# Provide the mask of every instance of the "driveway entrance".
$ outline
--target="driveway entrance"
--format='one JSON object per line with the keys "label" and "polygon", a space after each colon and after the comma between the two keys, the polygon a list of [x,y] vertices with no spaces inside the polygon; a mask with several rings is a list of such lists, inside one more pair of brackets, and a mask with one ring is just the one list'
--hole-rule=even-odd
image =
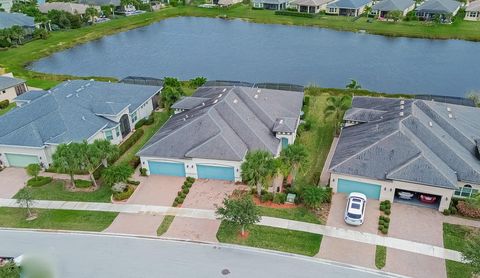
{"label": "driveway entrance", "polygon": [[23,188],[28,178],[28,176],[24,168],[17,168],[9,167],[4,169],[4,170],[0,172],[0,198],[11,198],[22,188]]}

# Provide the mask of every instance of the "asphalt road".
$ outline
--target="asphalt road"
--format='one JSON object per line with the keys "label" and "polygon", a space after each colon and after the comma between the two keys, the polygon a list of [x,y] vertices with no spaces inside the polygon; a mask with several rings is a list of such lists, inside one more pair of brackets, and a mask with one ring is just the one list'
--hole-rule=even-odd
{"label": "asphalt road", "polygon": [[221,277],[275,278],[284,277],[316,277],[341,278],[393,277],[379,271],[367,270],[306,257],[227,245],[216,245],[124,236],[90,234],[0,230],[0,256],[16,256],[27,253],[41,254],[56,265],[58,277],[77,278],[124,277],[133,278],[150,277],[192,277],[196,278],[206,277],[210,278]]}

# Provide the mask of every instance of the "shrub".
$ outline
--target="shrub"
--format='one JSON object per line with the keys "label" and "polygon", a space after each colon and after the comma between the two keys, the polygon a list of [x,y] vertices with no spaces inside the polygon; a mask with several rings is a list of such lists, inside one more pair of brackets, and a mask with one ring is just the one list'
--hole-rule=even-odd
{"label": "shrub", "polygon": [[190,189],[189,188],[185,188],[181,191],[186,195],[188,194]]}
{"label": "shrub", "polygon": [[188,181],[188,182],[193,184],[195,180],[196,179],[192,177],[188,177],[187,176],[186,181]]}
{"label": "shrub", "polygon": [[328,201],[330,197],[331,193],[330,189],[322,188],[312,185],[308,185],[303,188],[301,195],[302,200],[305,205],[309,208],[313,208],[313,209],[317,208],[323,203]]}
{"label": "shrub", "polygon": [[131,180],[127,180],[127,183],[133,185],[138,186],[140,183],[140,181]]}
{"label": "shrub", "polygon": [[146,122],[146,120],[142,118],[142,119],[139,120],[135,125],[135,129],[138,129],[142,127]]}
{"label": "shrub", "polygon": [[384,226],[379,224],[378,229],[380,232],[384,227]]}
{"label": "shrub", "polygon": [[129,198],[133,193],[135,189],[133,186],[127,186],[125,191],[121,192],[117,192],[113,194],[113,196],[114,200],[119,201],[125,200]]}
{"label": "shrub", "polygon": [[124,142],[119,146],[120,155],[124,154],[127,150],[128,150],[143,136],[144,132],[144,130],[142,129],[138,129]]}
{"label": "shrub", "polygon": [[4,101],[0,101],[0,109],[4,109],[8,107],[10,103],[9,100],[2,100]]}
{"label": "shrub", "polygon": [[306,106],[308,106],[310,102],[310,97],[309,96],[305,96],[304,99],[303,105]]}
{"label": "shrub", "polygon": [[384,223],[383,226],[384,228],[388,229],[389,227],[389,223]]}
{"label": "shrub", "polygon": [[457,213],[457,208],[456,207],[452,207],[448,210],[450,210],[450,214],[454,215],[455,214]]}
{"label": "shrub", "polygon": [[388,228],[384,227],[381,229],[382,234],[387,234],[388,232]]}
{"label": "shrub", "polygon": [[114,184],[111,189],[113,193],[119,193],[123,192],[127,190],[128,185],[122,182],[120,182],[115,184]]}
{"label": "shrub", "polygon": [[178,202],[179,200],[179,204],[183,204],[185,198],[183,197],[179,197]]}
{"label": "shrub", "polygon": [[391,210],[389,209],[385,209],[384,213],[387,215],[390,215],[391,214]]}
{"label": "shrub", "polygon": [[140,175],[143,176],[147,176],[147,169],[145,168],[140,168]]}
{"label": "shrub", "polygon": [[182,191],[179,193],[179,195],[183,200],[186,196],[186,193]]}
{"label": "shrub", "polygon": [[96,180],[100,179],[104,170],[106,169],[104,165],[103,164],[99,164],[101,165],[93,172],[93,175]]}
{"label": "shrub", "polygon": [[149,125],[153,124],[155,119],[153,115],[151,115],[146,119],[145,120],[144,125]]}
{"label": "shrub", "polygon": [[173,207],[177,207],[178,206],[178,202],[175,200],[172,205]]}
{"label": "shrub", "polygon": [[112,186],[117,183],[122,182],[126,183],[125,182],[130,178],[133,173],[134,172],[132,168],[127,165],[123,164],[119,164],[121,165],[112,165],[105,169],[102,173],[102,180],[104,184],[108,186]]}
{"label": "shrub", "polygon": [[181,203],[180,200],[181,197],[179,196],[177,196],[174,201],[179,204]]}
{"label": "shrub", "polygon": [[444,209],[443,212],[443,214],[447,216],[450,215],[450,210],[448,209]]}
{"label": "shrub", "polygon": [[129,161],[129,165],[134,169],[136,169],[140,164],[141,160],[140,162],[140,157],[136,156],[135,156]]}
{"label": "shrub", "polygon": [[262,192],[261,198],[260,198],[262,203],[263,202],[272,201],[273,199],[273,193],[269,192]]}
{"label": "shrub", "polygon": [[381,226],[383,226],[385,223],[386,222],[382,219],[379,219],[378,225]]}
{"label": "shrub", "polygon": [[39,176],[36,178],[32,178],[27,181],[27,186],[35,187],[39,187],[47,184],[51,182],[52,180],[52,178],[50,177]]}
{"label": "shrub", "polygon": [[382,203],[380,205],[380,211],[384,212],[386,209],[385,205]]}
{"label": "shrub", "polygon": [[464,216],[473,218],[480,219],[480,208],[475,207],[475,206],[464,201],[459,201],[457,205],[457,207],[458,213]]}
{"label": "shrub", "polygon": [[312,124],[312,120],[308,119],[307,119],[304,124],[304,129],[305,131],[309,131],[311,128]]}
{"label": "shrub", "polygon": [[274,195],[273,202],[276,204],[284,204],[286,200],[286,194],[284,193],[278,193]]}
{"label": "shrub", "polygon": [[390,218],[386,216],[381,216],[384,222],[389,223],[390,222]]}
{"label": "shrub", "polygon": [[314,17],[314,14],[305,13],[301,13],[294,11],[288,11],[282,10],[284,11],[275,11],[275,15],[293,16],[299,17],[312,18]]}

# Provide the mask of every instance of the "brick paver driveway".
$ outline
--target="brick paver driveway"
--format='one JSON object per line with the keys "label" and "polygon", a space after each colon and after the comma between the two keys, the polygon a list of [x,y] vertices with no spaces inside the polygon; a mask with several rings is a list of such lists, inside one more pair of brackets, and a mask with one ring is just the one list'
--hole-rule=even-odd
{"label": "brick paver driveway", "polygon": [[[392,213],[388,236],[398,238],[439,246],[443,247],[443,222],[444,216],[438,211],[431,209],[403,204],[394,203],[392,206]],[[438,278],[446,278],[446,267],[443,259],[388,248],[386,265],[384,269],[386,271],[418,278],[424,277],[429,278],[433,277]]]}
{"label": "brick paver driveway", "polygon": [[28,175],[26,173],[25,169],[19,168],[9,167],[0,172],[0,198],[12,198],[20,189],[24,187],[25,184],[28,179]]}
{"label": "brick paver driveway", "polygon": [[[181,207],[187,208],[206,209],[215,209],[215,205],[221,205],[223,200],[226,195],[230,195],[238,186],[231,182],[216,180],[202,180],[200,179],[195,182]],[[175,217],[175,218],[167,232],[162,236],[173,238],[195,240],[213,242],[218,242],[216,235],[221,221],[215,220],[199,219],[180,217]]]}
{"label": "brick paver driveway", "polygon": [[[148,177],[136,177],[134,178],[142,182],[128,201],[129,204],[137,204],[154,205],[171,206],[185,179],[181,177],[175,177],[155,175],[152,175]],[[104,232],[131,234],[148,235],[152,235],[156,236],[156,231],[163,220],[164,216],[162,215],[144,214],[136,214],[120,213],[110,226]]]}
{"label": "brick paver driveway", "polygon": [[[370,268],[375,268],[375,254],[376,246],[352,241],[328,237],[323,237],[319,253],[315,256],[322,258]],[[346,204],[346,195],[337,192],[333,197],[330,211],[327,222],[328,226],[343,228],[353,230],[375,234],[377,234],[378,222],[378,218],[380,214],[379,207],[379,201],[373,200],[368,200],[366,209],[365,222],[360,226],[353,226],[347,225],[344,221],[344,215]]]}

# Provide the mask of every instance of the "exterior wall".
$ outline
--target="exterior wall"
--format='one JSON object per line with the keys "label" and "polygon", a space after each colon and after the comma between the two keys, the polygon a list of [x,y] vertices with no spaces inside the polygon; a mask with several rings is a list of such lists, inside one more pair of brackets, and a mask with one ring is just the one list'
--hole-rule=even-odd
{"label": "exterior wall", "polygon": [[255,2],[253,2],[253,7],[256,8],[263,8],[263,3]]}
{"label": "exterior wall", "polygon": [[6,158],[6,153],[19,154],[29,155],[33,155],[38,157],[40,162],[45,164],[43,165],[45,166],[49,166],[46,164],[51,163],[51,155],[47,157],[47,154],[45,150],[46,149],[42,147],[40,148],[36,148],[30,147],[32,148],[18,146],[20,147],[10,146],[0,146],[0,158],[1,164],[7,167],[9,167],[10,166]]}
{"label": "exterior wall", "polygon": [[[455,191],[453,195],[453,197],[460,198],[465,198],[470,197],[465,194],[471,191],[470,188],[474,190],[474,192],[469,194],[472,196],[476,193],[480,192],[480,185],[478,184],[468,183],[462,182],[458,182],[457,187],[458,185],[458,190]],[[462,188],[467,188],[467,190],[466,191]],[[466,186],[470,186],[471,187],[466,187]]]}
{"label": "exterior wall", "polygon": [[311,9],[313,8],[314,9],[314,13],[316,14],[320,12],[324,6],[311,6],[301,5],[297,5],[297,12],[301,12],[302,8],[305,8],[309,11],[306,13],[311,13],[310,10]]}
{"label": "exterior wall", "polygon": [[418,184],[404,182],[398,181],[389,181],[377,180],[335,173],[331,173],[330,182],[333,192],[337,192],[337,185],[338,179],[346,179],[360,182],[376,184],[382,187],[381,191],[380,200],[389,200],[393,202],[396,189],[402,189],[410,191],[418,192],[442,196],[441,203],[440,201],[439,211],[443,211],[443,210],[448,208],[453,194],[454,190],[422,185]]}
{"label": "exterior wall", "polygon": [[235,181],[241,181],[241,167],[242,161],[230,161],[220,160],[200,159],[196,158],[190,159],[175,159],[167,158],[141,157],[141,167],[146,168],[147,170],[147,175],[150,175],[150,171],[148,161],[159,162],[177,162],[185,164],[185,171],[186,175],[191,177],[198,178],[196,164],[203,164],[213,166],[227,166],[234,167],[235,177]]}
{"label": "exterior wall", "polygon": [[325,9],[326,14],[330,14],[337,15],[339,14],[339,8],[334,8],[326,7],[326,11]]}
{"label": "exterior wall", "polygon": [[[106,132],[111,130],[113,139],[109,141],[113,144],[115,144],[117,145],[121,143],[123,139],[121,132],[119,131],[119,135],[117,137],[117,128],[119,129],[120,127],[118,124],[116,127],[109,129],[105,129],[96,136],[94,137],[97,139],[101,139],[108,140],[107,137]],[[96,139],[94,139],[90,142],[92,142]]]}
{"label": "exterior wall", "polygon": [[465,20],[474,21],[480,21],[480,11],[466,11],[465,18],[464,18]]}
{"label": "exterior wall", "polygon": [[[140,119],[141,119],[149,117],[153,111],[153,98],[151,98],[148,100],[140,106],[137,110],[133,111],[130,115],[130,119],[132,124],[132,130],[134,126]],[[134,122],[131,115],[136,112],[137,114],[137,118]]]}
{"label": "exterior wall", "polygon": [[129,114],[129,111],[128,107],[124,109],[121,112],[114,116],[100,115],[101,116],[117,123],[120,122],[121,117],[125,114]]}
{"label": "exterior wall", "polygon": [[0,90],[0,101],[7,100],[10,102],[17,96],[16,92],[15,87],[11,87],[4,90]]}

